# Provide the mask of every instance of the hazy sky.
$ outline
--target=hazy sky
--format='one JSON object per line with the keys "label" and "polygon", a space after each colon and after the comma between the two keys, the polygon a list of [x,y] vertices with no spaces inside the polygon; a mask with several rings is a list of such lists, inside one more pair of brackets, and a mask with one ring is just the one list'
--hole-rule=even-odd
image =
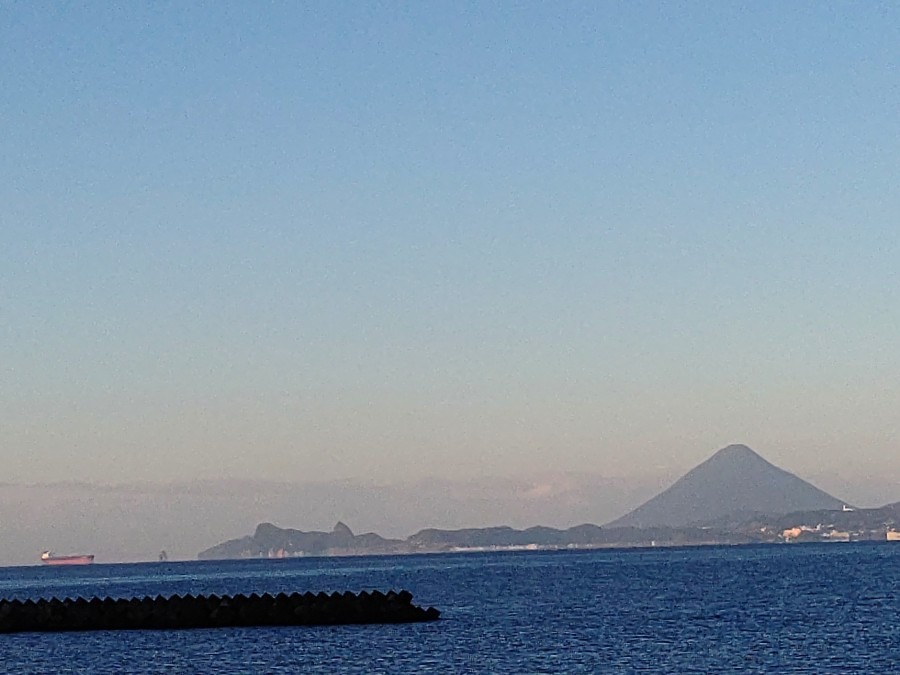
{"label": "hazy sky", "polygon": [[742,441],[791,471],[852,470],[858,465],[900,478],[900,8],[894,3],[646,3],[624,2],[121,3],[0,3],[0,481],[21,482],[73,479],[100,482],[234,477],[288,480],[372,479],[565,471],[621,475],[695,464],[725,444]]}

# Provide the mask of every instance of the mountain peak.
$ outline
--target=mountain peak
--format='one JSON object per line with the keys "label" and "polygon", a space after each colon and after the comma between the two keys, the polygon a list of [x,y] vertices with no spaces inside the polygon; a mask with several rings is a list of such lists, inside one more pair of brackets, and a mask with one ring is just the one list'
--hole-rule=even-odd
{"label": "mountain peak", "polygon": [[269,522],[259,523],[253,536],[259,539],[263,539],[266,537],[271,535],[272,533],[280,531],[280,528]]}
{"label": "mountain peak", "polygon": [[753,513],[782,514],[797,511],[840,509],[843,503],[800,478],[772,464],[746,445],[734,444],[721,449],[708,459],[692,469],[666,490],[633,511],[609,524],[610,527],[678,527],[702,524],[730,516]]}
{"label": "mountain peak", "polygon": [[748,446],[743,444],[731,444],[724,447],[715,453],[715,455],[749,455],[760,456]]}
{"label": "mountain peak", "polygon": [[337,535],[348,537],[353,537],[354,535],[352,531],[346,524],[340,521],[333,527],[332,534]]}
{"label": "mountain peak", "polygon": [[767,464],[771,464],[749,446],[742,444],[731,444],[719,450],[706,461],[709,462],[721,462],[725,461],[730,462],[739,462],[743,463],[750,462],[761,462]]}

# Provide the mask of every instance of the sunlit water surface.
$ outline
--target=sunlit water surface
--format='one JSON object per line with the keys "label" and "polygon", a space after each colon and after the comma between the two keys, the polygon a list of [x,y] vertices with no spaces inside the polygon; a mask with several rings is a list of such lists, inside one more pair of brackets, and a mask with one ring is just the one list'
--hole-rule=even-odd
{"label": "sunlit water surface", "polygon": [[417,556],[14,568],[0,568],[0,598],[115,596],[352,590],[404,588],[414,592],[416,603],[441,608],[444,617],[438,623],[406,625],[0,635],[0,670],[7,672],[68,673],[174,672],[229,673],[499,673],[603,672],[690,673],[764,672],[779,673],[900,673],[900,544],[829,544],[813,545],[574,552],[489,553]]}

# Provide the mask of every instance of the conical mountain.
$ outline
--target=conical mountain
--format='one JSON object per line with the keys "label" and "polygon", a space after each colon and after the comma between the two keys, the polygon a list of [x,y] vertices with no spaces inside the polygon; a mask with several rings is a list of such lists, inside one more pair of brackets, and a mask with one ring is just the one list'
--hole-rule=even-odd
{"label": "conical mountain", "polygon": [[615,521],[609,523],[607,527],[678,527],[705,523],[731,516],[754,513],[783,514],[799,511],[840,509],[844,503],[791,473],[773,465],[745,445],[731,445],[722,449],[683,476],[670,487],[641,506]]}

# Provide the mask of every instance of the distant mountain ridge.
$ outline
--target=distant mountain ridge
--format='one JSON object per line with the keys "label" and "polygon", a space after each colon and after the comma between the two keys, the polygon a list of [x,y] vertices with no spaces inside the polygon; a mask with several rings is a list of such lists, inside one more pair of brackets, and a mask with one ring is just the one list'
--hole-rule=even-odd
{"label": "distant mountain ridge", "polygon": [[286,528],[280,528],[270,523],[259,524],[253,535],[227,541],[199,553],[198,558],[205,559],[347,555],[396,554],[461,550],[535,548],[558,548],[599,546],[609,543],[606,533],[597,525],[585,524],[562,530],[549,527],[534,527],[520,530],[505,526],[453,530],[425,529],[403,540],[386,539],[375,533],[356,535],[340,521],[331,532],[312,531],[308,532]]}
{"label": "distant mountain ridge", "polygon": [[199,553],[200,559],[390,554],[484,550],[591,548],[611,546],[730,544],[779,541],[778,530],[783,516],[794,515],[784,523],[804,522],[814,513],[819,520],[852,523],[859,530],[882,529],[893,522],[891,512],[874,509],[848,517],[845,503],[791,473],[772,464],[745,445],[732,445],[718,451],[640,507],[603,527],[587,524],[564,529],[533,527],[521,530],[506,526],[449,530],[425,529],[404,539],[387,539],[375,533],[356,535],[340,521],[331,532],[284,529],[269,523],[260,523],[252,536],[229,540]]}
{"label": "distant mountain ridge", "polygon": [[727,446],[677,480],[672,486],[622,517],[607,524],[607,528],[635,527],[640,528],[663,527],[685,527],[704,524],[744,514],[761,513],[776,515],[798,512],[841,509],[845,503],[793,474],[773,465],[747,446],[738,444]]}

